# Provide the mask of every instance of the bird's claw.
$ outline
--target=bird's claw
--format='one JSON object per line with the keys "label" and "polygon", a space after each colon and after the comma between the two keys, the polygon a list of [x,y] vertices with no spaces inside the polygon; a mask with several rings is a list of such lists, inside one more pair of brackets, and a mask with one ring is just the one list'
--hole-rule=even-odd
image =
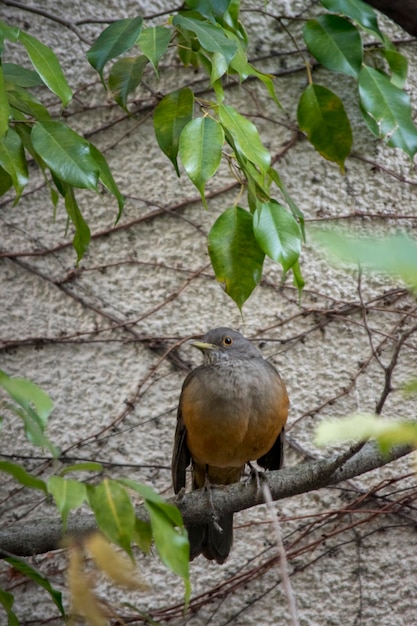
{"label": "bird's claw", "polygon": [[246,481],[248,483],[252,482],[254,480],[256,483],[256,490],[258,493],[261,489],[261,481],[267,480],[266,476],[264,471],[260,471],[253,466],[249,461],[247,464],[249,468],[250,472],[248,477]]}

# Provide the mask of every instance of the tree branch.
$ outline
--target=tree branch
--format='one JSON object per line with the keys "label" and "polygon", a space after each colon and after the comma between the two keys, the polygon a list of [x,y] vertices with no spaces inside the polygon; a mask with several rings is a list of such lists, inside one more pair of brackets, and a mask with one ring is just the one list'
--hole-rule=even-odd
{"label": "tree branch", "polygon": [[[350,479],[387,464],[411,452],[410,447],[395,447],[389,455],[383,456],[375,443],[366,443],[353,457],[346,459],[346,452],[321,460],[301,464],[297,466],[268,473],[268,480],[273,500],[278,500],[318,489]],[[62,522],[58,519],[43,518],[23,523],[13,524],[10,528],[0,531],[0,557],[13,555],[26,556],[48,552],[61,547],[62,533]],[[223,489],[217,488],[213,489],[213,503],[220,517],[225,514],[250,508],[263,502],[262,490],[257,489],[256,481],[244,481],[227,486]],[[203,489],[170,500],[180,508],[185,524],[210,521],[212,513],[207,504],[207,496]],[[66,534],[78,536],[89,533],[97,528],[93,514],[75,514],[69,518]],[[143,506],[139,506],[136,510],[137,516],[146,521],[147,516]]]}

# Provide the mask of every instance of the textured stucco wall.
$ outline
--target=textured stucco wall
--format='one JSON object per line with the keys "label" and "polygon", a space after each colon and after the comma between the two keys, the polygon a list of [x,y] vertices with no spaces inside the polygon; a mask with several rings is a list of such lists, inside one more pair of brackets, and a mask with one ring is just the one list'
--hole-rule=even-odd
{"label": "textured stucco wall", "polygon": [[[108,476],[129,476],[153,485],[162,494],[171,495],[169,468],[177,402],[185,372],[162,354],[179,340],[218,325],[232,325],[262,343],[264,353],[278,367],[287,384],[291,401],[287,465],[327,452],[316,449],[311,437],[320,418],[361,410],[373,411],[384,386],[384,372],[372,354],[360,307],[357,272],[334,268],[308,241],[303,252],[302,267],[307,286],[300,306],[289,278],[281,289],[279,268],[266,262],[265,280],[248,301],[242,316],[214,280],[206,249],[206,235],[217,215],[234,201],[238,189],[216,195],[205,212],[186,177],[178,178],[156,144],[148,108],[130,120],[110,104],[82,53],[88,48],[73,32],[50,19],[2,5],[1,15],[53,47],[78,95],[69,108],[69,122],[104,150],[118,182],[128,199],[119,230],[112,232],[117,207],[109,195],[77,194],[92,233],[111,232],[94,237],[89,250],[74,276],[75,254],[65,238],[65,213],[61,206],[54,220],[48,192],[34,168],[28,190],[15,208],[10,200],[0,204],[0,242],[9,255],[0,259],[1,302],[0,311],[1,344],[0,367],[11,375],[19,374],[35,381],[51,395],[55,404],[48,435],[72,458],[109,462]],[[302,625],[309,626],[325,624],[396,626],[413,624],[417,620],[415,515],[410,461],[402,461],[338,487],[289,499],[277,504]],[[415,173],[405,156],[376,142],[368,133],[358,113],[349,80],[332,78],[334,89],[342,95],[353,120],[355,147],[344,178],[335,166],[322,160],[300,137],[276,164],[287,186],[309,222],[348,215],[356,226],[377,230],[414,229],[416,212]],[[263,571],[262,564],[275,553],[271,526],[263,506],[235,516],[235,544],[229,560],[221,567],[199,559],[191,564],[194,596],[224,583],[228,591],[231,577],[248,574],[231,594],[219,595],[185,620],[177,616],[175,624],[287,624],[287,610],[276,566]],[[278,154],[294,136],[295,105],[307,79],[303,71],[278,77],[275,84],[285,112],[280,112],[255,83],[228,89],[226,99],[243,113],[253,115],[272,154]],[[391,289],[402,286],[377,277],[362,277],[362,300],[369,303],[368,320],[375,346],[382,342],[380,358],[387,365],[399,334],[412,325],[414,301],[406,296],[396,301]],[[119,0],[58,2],[43,0],[38,7],[67,19],[132,17],[138,12],[147,15],[172,7],[174,3]],[[182,601],[182,585],[151,556],[141,559],[143,571],[152,588],[149,596],[128,596],[144,613]],[[17,490],[15,481],[0,478],[0,512],[4,524],[55,513],[51,505]],[[3,584],[16,594],[16,611],[23,622],[38,623],[55,613],[45,595],[0,567]],[[271,20],[254,11],[242,14],[251,39],[253,53],[260,57],[292,49],[292,42]],[[384,414],[415,417],[415,400],[404,398],[398,386],[414,373],[416,341],[412,335],[401,351]],[[2,452],[30,457],[33,451],[15,424],[6,419],[1,436]],[[59,588],[63,583],[64,561],[48,554],[34,560]],[[164,71],[158,89],[164,93],[196,77],[171,66]],[[415,105],[416,43],[404,43],[401,48],[411,61],[409,89]],[[268,11],[292,16],[310,2],[269,2]],[[264,61],[270,71],[301,65],[301,59],[295,55]],[[411,501],[395,515],[382,512],[403,488]],[[352,502],[372,486],[379,486],[374,499],[368,498],[360,515],[352,510]],[[207,188],[219,191],[232,181],[225,166]],[[28,470],[47,476],[52,469],[40,459],[25,460]],[[178,350],[185,364],[198,365],[200,356],[184,344]],[[87,39],[98,35],[100,25],[81,27]],[[112,590],[109,596],[117,610],[125,596]],[[154,102],[144,89],[136,95],[143,104]],[[21,50],[11,45],[9,54],[23,62]],[[326,518],[326,512],[348,509],[344,516]],[[9,254],[45,250],[37,256]],[[329,76],[317,72],[320,82],[329,84]]]}

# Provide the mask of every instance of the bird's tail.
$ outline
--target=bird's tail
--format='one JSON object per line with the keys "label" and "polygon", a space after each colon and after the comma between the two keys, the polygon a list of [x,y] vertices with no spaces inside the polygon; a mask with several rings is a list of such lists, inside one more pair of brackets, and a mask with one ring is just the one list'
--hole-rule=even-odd
{"label": "bird's tail", "polygon": [[211,522],[207,524],[193,525],[187,527],[190,544],[190,560],[192,560],[201,553],[208,559],[217,561],[220,565],[225,561],[229,554],[233,543],[233,514],[229,514],[222,517],[218,520],[217,525]]}

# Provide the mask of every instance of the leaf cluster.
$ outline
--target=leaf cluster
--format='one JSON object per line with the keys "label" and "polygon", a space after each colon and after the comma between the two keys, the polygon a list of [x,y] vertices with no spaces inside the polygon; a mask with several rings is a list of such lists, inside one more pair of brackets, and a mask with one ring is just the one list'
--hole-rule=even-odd
{"label": "leaf cluster", "polygon": [[316,443],[319,445],[364,441],[371,439],[375,440],[378,444],[383,454],[389,454],[393,447],[399,445],[409,445],[417,450],[417,425],[415,421],[405,420],[384,419],[377,415],[360,413],[346,417],[323,422],[317,429],[316,436]]}
{"label": "leaf cluster", "polygon": [[50,48],[28,33],[0,21],[0,51],[3,56],[5,41],[22,44],[33,66],[32,71],[13,63],[0,63],[0,196],[13,187],[16,195],[15,204],[19,200],[28,180],[28,159],[33,159],[41,170],[49,188],[52,204],[56,207],[59,197],[63,198],[68,218],[75,230],[73,242],[78,261],[82,258],[90,242],[90,231],[77,202],[75,190],[81,188],[97,191],[100,182],[117,198],[120,216],[124,203],[124,199],[115,182],[104,155],[91,143],[60,120],[53,119],[50,112],[32,92],[34,88],[47,90],[57,97],[62,108],[72,100],[72,92],[55,54]]}
{"label": "leaf cluster", "polygon": [[[279,108],[272,76],[256,69],[247,58],[247,35],[239,16],[240,3],[236,0],[188,0],[166,26],[145,27],[140,18],[120,20],[106,28],[86,55],[105,85],[104,69],[107,63],[136,45],[142,54],[116,60],[108,72],[107,87],[117,102],[127,110],[128,97],[140,83],[145,65],[149,61],[158,77],[158,64],[168,49],[175,47],[180,61],[186,66],[201,67],[206,71],[215,100],[201,100],[187,87],[166,94],[156,106],[153,119],[157,142],[180,176],[182,167],[201,195],[203,206],[207,208],[205,189],[207,181],[216,174],[222,160],[226,160],[233,175],[242,187],[234,205],[224,210],[211,229],[208,241],[210,259],[217,278],[240,309],[260,280],[265,256],[281,264],[284,276],[291,268],[296,286],[301,290],[304,284],[298,261],[305,233],[302,213],[288,194],[255,125],[225,101],[224,81],[227,76],[241,83],[249,77],[260,79]],[[417,149],[417,129],[412,120],[410,101],[404,89],[407,72],[407,61],[380,29],[374,9],[360,0],[322,0],[322,4],[329,12],[306,22],[303,35],[310,52],[321,65],[333,72],[345,74],[357,82],[360,109],[371,132],[392,146],[400,148],[413,157]],[[326,158],[338,164],[342,173],[353,142],[351,124],[342,102],[336,93],[314,81],[311,68],[307,65],[308,85],[301,95],[297,111],[298,124],[314,147]],[[376,42],[366,49],[363,38],[371,35]],[[388,71],[380,68],[383,59]],[[246,194],[246,207],[241,201]]]}
{"label": "leaf cluster", "polygon": [[[187,86],[160,97],[153,116],[156,139],[163,153],[170,159],[178,176],[184,170],[201,195],[203,205],[207,209],[206,184],[217,172],[222,162],[226,162],[241,188],[236,200],[215,222],[209,236],[209,253],[215,275],[240,309],[261,279],[265,255],[282,265],[283,279],[290,269],[300,292],[304,284],[299,263],[304,233],[303,215],[289,195],[268,151],[263,144],[255,124],[226,101],[225,82],[241,83],[251,77],[260,80],[273,100],[280,107],[272,75],[259,71],[247,57],[248,36],[239,16],[240,0],[186,0],[181,8],[162,25],[150,25],[140,16],[116,20],[106,27],[87,52],[87,58],[111,97],[130,115],[129,100],[140,85],[147,67],[159,78],[161,61],[167,53],[176,53],[179,63],[206,71],[214,100],[202,100]],[[77,202],[75,191],[79,187],[97,191],[100,181],[117,199],[120,218],[124,201],[104,157],[92,144],[76,133],[60,120],[52,119],[50,112],[31,92],[42,85],[58,97],[63,108],[71,101],[72,93],[53,51],[35,38],[16,28],[0,23],[1,42],[8,40],[23,45],[34,67],[32,72],[14,64],[3,63],[0,70],[0,194],[13,187],[18,200],[28,180],[27,153],[38,163],[49,187],[54,206],[62,195],[68,216],[75,229],[74,244],[79,262],[88,246],[91,234]],[[404,88],[407,75],[407,60],[380,29],[374,9],[360,0],[320,0],[327,12],[306,22],[303,33],[305,43],[317,62],[330,71],[345,74],[356,83],[360,110],[370,131],[389,145],[402,149],[412,158],[417,150],[417,129],[412,119],[410,100]],[[308,85],[300,97],[297,109],[298,125],[318,152],[325,158],[338,164],[343,173],[353,142],[351,124],[342,101],[335,92],[315,82],[312,67],[306,62]],[[370,45],[364,43],[365,37],[373,41]]]}
{"label": "leaf cluster", "polygon": [[[26,488],[42,491],[47,496],[52,498],[62,518],[63,534],[66,530],[69,514],[84,505],[88,506],[94,514],[98,528],[106,539],[123,549],[133,562],[134,558],[132,547],[136,545],[143,553],[148,553],[153,542],[163,564],[183,579],[185,587],[185,601],[189,600],[191,589],[189,575],[189,545],[187,533],[179,510],[174,506],[165,502],[151,487],[130,479],[115,479],[105,478],[100,482],[89,480],[69,478],[67,474],[88,473],[94,476],[103,472],[102,464],[94,462],[86,462],[68,466],[50,477],[46,481],[26,471],[20,464],[2,460],[0,464],[0,473],[9,475]],[[0,370],[0,386],[8,395],[13,402],[5,401],[2,406],[22,419],[26,437],[33,445],[50,451],[55,458],[59,458],[59,451],[46,436],[45,432],[53,404],[49,396],[31,381],[16,377],[12,378]],[[110,557],[112,549],[103,539],[90,538],[85,543],[86,550],[92,554],[98,568],[103,570],[111,578],[117,577],[120,584],[122,566],[116,568],[117,556]],[[38,571],[19,559],[11,556],[6,560],[16,569],[47,590],[64,616],[60,595]],[[13,595],[0,589],[0,601],[10,618],[14,620]],[[130,494],[134,494],[142,500],[149,517],[148,522],[136,517],[133,500]],[[73,550],[72,567],[83,578],[82,565],[83,556],[77,552],[79,548]],[[74,592],[84,607],[85,594],[78,594],[79,589]]]}
{"label": "leaf cluster", "polygon": [[[178,57],[185,66],[204,67],[216,100],[203,100],[196,97],[190,88],[185,87],[165,95],[156,106],[153,119],[156,138],[161,149],[172,163],[178,176],[181,172],[179,161],[190,179],[200,193],[204,207],[208,209],[205,191],[206,183],[217,171],[223,159],[227,162],[233,175],[238,181],[247,197],[247,209],[236,203],[224,211],[214,225],[209,236],[209,254],[217,278],[240,309],[260,280],[265,254],[282,265],[284,276],[292,268],[296,285],[301,289],[303,284],[298,261],[304,235],[303,215],[289,196],[277,171],[272,165],[271,155],[262,143],[256,125],[225,102],[223,79],[229,75],[242,82],[251,76],[262,81],[271,97],[279,104],[271,76],[256,69],[246,57],[247,36],[239,17],[239,1],[190,1],[169,22],[169,26],[144,26],[140,18],[119,20],[107,27],[87,53],[87,57],[117,102],[127,110],[129,92],[133,92],[140,82],[146,62],[150,63],[158,76],[158,63],[170,45],[176,47]],[[117,59],[111,66],[106,79],[103,72],[107,63],[130,49],[135,42],[142,54]]]}
{"label": "leaf cluster", "polygon": [[[349,76],[356,84],[359,107],[365,122],[371,133],[393,147],[399,148],[413,158],[417,151],[417,128],[413,121],[410,99],[404,88],[407,76],[408,62],[384,33],[380,30],[375,12],[369,5],[359,0],[321,0],[321,4],[330,12],[308,21],[304,28],[304,39],[310,52],[321,65],[331,71]],[[310,141],[322,156],[337,163],[343,172],[345,161],[351,151],[353,138],[350,121],[341,100],[335,92],[315,82],[310,73],[309,84],[300,97],[297,114],[300,128],[305,131]],[[374,42],[365,47],[364,36],[371,36]]]}

